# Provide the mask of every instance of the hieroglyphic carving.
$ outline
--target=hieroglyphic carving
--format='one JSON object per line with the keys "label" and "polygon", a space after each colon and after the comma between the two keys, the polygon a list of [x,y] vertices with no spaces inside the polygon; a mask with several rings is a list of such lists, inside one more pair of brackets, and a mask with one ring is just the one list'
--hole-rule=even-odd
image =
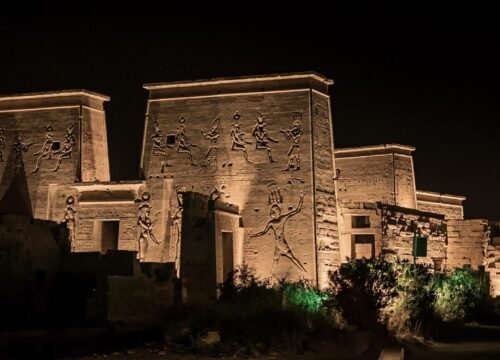
{"label": "hieroglyphic carving", "polygon": [[269,142],[278,143],[279,141],[272,138],[269,134],[266,129],[266,125],[264,122],[264,117],[259,111],[257,114],[257,122],[254,127],[252,131],[252,135],[256,140],[256,150],[267,150],[268,156],[270,162],[276,162],[276,160],[273,160],[272,155],[271,148]]}
{"label": "hieroglyphic carving", "polygon": [[284,256],[291,260],[293,264],[299,268],[302,272],[307,272],[296,256],[294,254],[290,245],[286,239],[285,234],[285,226],[288,219],[301,211],[304,197],[304,193],[301,192],[299,201],[295,209],[293,209],[287,213],[283,214],[281,212],[281,207],[276,203],[272,204],[270,208],[270,218],[262,231],[248,235],[252,238],[264,235],[271,230],[273,231],[275,239],[275,247],[271,272],[271,278],[274,274],[275,268],[281,256]]}
{"label": "hieroglyphic carving", "polygon": [[407,169],[407,185],[412,185],[412,177],[413,179],[412,173],[412,169],[413,168],[409,167]]}
{"label": "hieroglyphic carving", "polygon": [[72,147],[75,143],[75,138],[73,134],[73,125],[70,125],[67,129],[66,136],[65,134],[65,139],[59,149],[54,151],[54,155],[58,155],[57,162],[55,166],[51,171],[55,172],[56,171],[58,170],[63,159],[70,159],[71,157],[72,151]]}
{"label": "hieroglyphic carving", "polygon": [[[304,132],[301,126],[301,122],[299,118],[297,113],[294,117],[294,120],[293,125],[291,129],[287,129],[285,130],[283,129],[279,130],[284,134],[284,136],[287,141],[292,140],[292,143],[287,153],[288,156],[292,155],[292,154],[296,148],[298,150],[294,152],[297,152],[300,148],[300,139]],[[302,116],[300,112],[300,117]]]}
{"label": "hieroglyphic carving", "polygon": [[330,127],[329,122],[329,117],[328,106],[327,104],[323,105],[319,103],[314,104],[315,123],[318,130],[318,145],[328,145],[329,141],[329,131]]}
{"label": "hieroglyphic carving", "polygon": [[161,165],[161,173],[163,173],[166,166],[169,166],[167,160],[167,144],[165,139],[166,138],[162,136],[160,127],[158,122],[153,118],[153,133],[151,137],[153,147],[152,152],[153,156],[159,156],[162,158]]}
{"label": "hieroglyphic carving", "polygon": [[291,178],[288,178],[288,184],[293,185],[291,186],[295,185],[302,184],[306,182],[302,179],[293,177],[289,177]]}
{"label": "hieroglyphic carving", "polygon": [[[200,161],[200,171],[205,171],[210,169],[210,172],[215,172],[217,168],[217,141],[220,136],[220,132],[218,130],[221,115],[218,115],[212,122],[211,129],[207,133],[201,132],[202,136],[209,142],[209,146],[205,154],[205,160]],[[214,149],[214,154],[211,158],[209,156],[212,152]]]}
{"label": "hieroglyphic carving", "polygon": [[54,139],[53,132],[52,134],[53,129],[51,125],[46,126],[46,132],[44,141],[40,150],[36,152],[32,155],[38,156],[35,167],[32,173],[36,173],[39,169],[40,164],[42,160],[50,160],[52,156],[52,146],[54,142],[53,137]]}
{"label": "hieroglyphic carving", "polygon": [[292,142],[287,154],[289,157],[286,168],[282,169],[282,171],[291,171],[300,170],[300,154],[296,153],[300,151],[300,139],[304,132],[302,128],[301,122],[302,116],[302,112],[298,111],[294,113],[294,120],[292,128],[288,129],[283,129],[279,130],[284,134],[285,139]]}
{"label": "hieroglyphic carving", "polygon": [[219,115],[212,121],[212,125],[210,130],[206,133],[205,134],[202,130],[201,132],[204,138],[208,141],[209,141],[209,147],[206,152],[205,156],[207,159],[213,149],[217,154],[217,141],[220,136],[220,132],[218,130],[221,115]]}
{"label": "hieroglyphic carving", "polygon": [[29,148],[29,147],[33,145],[33,143],[23,143],[22,137],[21,133],[18,133],[16,142],[12,145],[14,149],[15,153],[14,174],[17,175],[21,175],[24,173],[23,169],[24,169],[22,152],[28,152]]}
{"label": "hieroglyphic carving", "polygon": [[198,164],[194,163],[192,154],[191,147],[196,147],[197,145],[190,143],[186,134],[185,119],[182,115],[178,120],[180,125],[177,129],[176,139],[177,147],[177,153],[187,153],[189,156],[191,165],[195,166]]}
{"label": "hieroglyphic carving", "polygon": [[138,207],[138,218],[137,223],[140,227],[138,259],[141,261],[145,260],[147,253],[148,245],[149,247],[148,241],[149,237],[155,244],[160,244],[160,241],[157,240],[153,233],[153,228],[158,219],[158,215],[160,214],[160,211],[157,211],[153,219],[151,219],[151,207],[149,202],[150,198],[150,194],[147,192],[143,192],[139,198],[140,204]]}
{"label": "hieroglyphic carving", "polygon": [[245,159],[248,164],[253,162],[249,160],[246,146],[248,144],[252,144],[252,142],[245,139],[244,133],[240,131],[240,124],[239,122],[240,116],[238,112],[233,115],[234,123],[232,124],[231,133],[232,144],[231,151],[242,151],[244,155]]}
{"label": "hieroglyphic carving", "polygon": [[172,219],[171,238],[171,254],[173,254],[176,271],[178,278],[180,274],[180,270],[181,232],[181,225],[183,210],[183,193],[185,192],[185,188],[181,186],[176,186],[175,189],[176,193],[177,205],[171,219]]}
{"label": "hieroglyphic carving", "polygon": [[68,230],[68,239],[70,242],[70,246],[71,252],[75,252],[76,232],[76,228],[75,215],[76,211],[74,207],[73,207],[75,200],[73,196],[68,196],[66,199],[66,207],[64,212],[63,221],[65,223]]}
{"label": "hieroglyphic carving", "polygon": [[290,155],[288,160],[286,168],[283,168],[282,171],[291,171],[300,170],[301,159],[299,154],[292,154],[294,155]]}
{"label": "hieroglyphic carving", "polygon": [[277,185],[277,182],[274,181],[268,184],[267,183],[268,189],[268,202],[271,204],[278,203],[282,203],[283,199],[281,195],[280,190]]}
{"label": "hieroglyphic carving", "polygon": [[3,152],[5,149],[5,144],[6,140],[5,135],[5,130],[2,128],[0,128],[0,162],[3,162]]}

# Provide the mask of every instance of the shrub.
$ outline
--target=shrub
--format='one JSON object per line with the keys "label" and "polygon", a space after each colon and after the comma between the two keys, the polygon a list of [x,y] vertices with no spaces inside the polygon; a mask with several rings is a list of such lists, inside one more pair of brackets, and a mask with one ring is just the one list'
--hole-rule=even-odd
{"label": "shrub", "polygon": [[220,300],[217,305],[222,335],[227,340],[246,344],[251,343],[256,344],[260,343],[268,347],[297,348],[302,346],[297,344],[313,333],[319,335],[328,336],[328,331],[337,329],[343,325],[343,320],[335,301],[329,294],[318,290],[307,281],[292,282],[281,280],[276,284],[272,285],[270,281],[257,278],[253,270],[245,266],[234,270],[220,289],[221,293]]}
{"label": "shrub", "polygon": [[362,260],[351,260],[340,267],[338,271],[330,274],[330,278],[332,285],[332,291],[339,303],[347,321],[352,324],[356,324],[362,328],[379,329],[385,330],[397,336],[402,336],[417,329],[421,323],[427,320],[431,311],[432,295],[429,290],[429,285],[431,274],[428,267],[403,261],[389,262],[382,259],[364,259]]}
{"label": "shrub", "polygon": [[392,264],[392,270],[395,281],[395,285],[388,298],[380,309],[380,316],[381,320],[386,326],[389,332],[399,337],[411,334],[419,334],[422,325],[425,325],[432,317],[432,301],[433,297],[430,288],[430,284],[432,275],[428,266],[410,263],[405,261],[398,261]]}
{"label": "shrub", "polygon": [[440,275],[433,278],[432,286],[435,296],[433,304],[435,313],[444,321],[450,321],[461,322],[474,319],[481,305],[486,302],[487,296],[487,284],[482,284],[481,280],[468,269],[457,269],[449,275]]}

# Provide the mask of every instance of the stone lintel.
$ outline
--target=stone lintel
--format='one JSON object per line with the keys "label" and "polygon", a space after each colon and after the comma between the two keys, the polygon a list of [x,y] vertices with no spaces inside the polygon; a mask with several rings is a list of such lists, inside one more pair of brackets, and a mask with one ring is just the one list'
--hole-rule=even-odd
{"label": "stone lintel", "polygon": [[342,148],[335,148],[335,158],[366,156],[393,153],[411,156],[413,151],[415,151],[415,147],[399,144],[379,144],[381,145],[362,146],[358,147]]}
{"label": "stone lintel", "polygon": [[333,84],[333,80],[329,79],[322,75],[315,72],[305,72],[301,73],[276,74],[226,78],[218,78],[203,80],[144,84],[144,88],[149,91],[149,99],[152,100],[174,98],[208,96],[221,96],[242,93],[260,93],[276,91],[291,91],[303,89],[313,89],[327,95],[329,86]]}
{"label": "stone lintel", "polygon": [[438,204],[461,205],[466,200],[465,196],[456,195],[441,193],[426,191],[416,190],[417,201],[422,201],[434,203]]}
{"label": "stone lintel", "polygon": [[81,106],[85,106],[95,110],[104,111],[104,103],[111,99],[107,96],[83,89],[79,90],[68,90],[10,95],[0,95],[0,112],[18,111],[39,110],[64,107]]}

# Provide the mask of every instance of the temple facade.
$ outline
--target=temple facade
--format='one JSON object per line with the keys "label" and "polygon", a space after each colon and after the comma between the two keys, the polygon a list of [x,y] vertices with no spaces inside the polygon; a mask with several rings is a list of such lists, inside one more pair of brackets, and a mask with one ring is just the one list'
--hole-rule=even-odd
{"label": "temple facade", "polygon": [[23,162],[34,217],[67,224],[73,252],[135,251],[140,262],[174,264],[180,277],[190,286],[207,275],[211,283],[221,283],[233,267],[247,263],[260,277],[304,279],[320,287],[328,286],[328,273],[349,258],[383,256],[413,259],[415,238],[425,239],[425,251],[415,261],[433,264],[438,271],[466,266],[489,271],[496,293],[500,296],[499,264],[492,226],[485,220],[464,220],[463,197],[417,190],[411,146],[395,144],[335,149],[329,89],[333,81],[313,72],[184,82],[147,84],[143,87],[149,92],[145,117],[139,180],[133,181],[110,181],[105,109],[106,96],[83,90],[0,96],[0,199],[4,197],[9,186],[8,176]]}

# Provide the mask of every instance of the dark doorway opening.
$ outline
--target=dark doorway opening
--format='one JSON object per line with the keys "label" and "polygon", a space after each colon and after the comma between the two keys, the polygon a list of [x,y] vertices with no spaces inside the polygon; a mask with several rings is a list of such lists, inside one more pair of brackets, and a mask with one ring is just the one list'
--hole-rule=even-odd
{"label": "dark doorway opening", "polygon": [[234,266],[233,253],[233,232],[222,232],[222,243],[223,263],[222,261],[223,267],[223,280],[227,279],[228,274],[232,271]]}
{"label": "dark doorway opening", "polygon": [[97,235],[100,241],[101,245],[101,253],[104,254],[109,250],[118,250],[119,228],[119,220],[108,220],[102,221],[98,220],[100,221],[96,221]]}

